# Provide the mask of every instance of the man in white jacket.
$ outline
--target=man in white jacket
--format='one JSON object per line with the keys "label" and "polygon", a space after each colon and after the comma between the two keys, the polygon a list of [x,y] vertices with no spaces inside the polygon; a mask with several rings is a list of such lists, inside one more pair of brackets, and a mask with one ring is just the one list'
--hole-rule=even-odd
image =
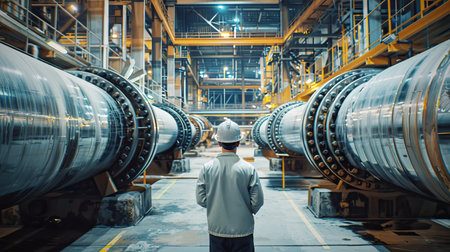
{"label": "man in white jacket", "polygon": [[197,183],[196,192],[197,203],[201,206],[207,208],[207,212],[208,228],[210,236],[210,251],[236,251],[249,252],[254,251],[253,233],[254,231],[254,221],[253,214],[256,214],[264,202],[262,189],[257,172],[253,166],[241,159],[236,153],[237,148],[242,138],[239,126],[231,120],[227,120],[218,126],[217,133],[215,137],[223,151],[215,159],[206,163],[201,169]]}

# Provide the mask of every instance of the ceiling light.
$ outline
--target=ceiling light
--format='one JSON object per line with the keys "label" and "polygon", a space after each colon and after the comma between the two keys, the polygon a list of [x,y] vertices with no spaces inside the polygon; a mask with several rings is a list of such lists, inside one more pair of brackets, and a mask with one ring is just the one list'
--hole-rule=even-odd
{"label": "ceiling light", "polygon": [[219,5],[218,7],[220,10],[224,9],[224,6],[223,5]]}
{"label": "ceiling light", "polygon": [[228,67],[226,65],[223,69],[225,70],[223,71],[227,71],[228,69]]}
{"label": "ceiling light", "polygon": [[78,9],[77,5],[73,4],[71,4],[70,7],[71,10],[75,12],[79,11],[78,10]]}
{"label": "ceiling light", "polygon": [[61,45],[51,40],[52,41],[48,41],[47,44],[56,50],[64,54],[67,54],[67,51],[64,46]]}

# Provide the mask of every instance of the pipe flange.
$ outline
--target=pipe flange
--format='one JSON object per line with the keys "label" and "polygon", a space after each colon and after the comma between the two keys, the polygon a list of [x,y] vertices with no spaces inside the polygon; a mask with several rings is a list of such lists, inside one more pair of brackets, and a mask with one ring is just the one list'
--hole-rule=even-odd
{"label": "pipe flange", "polygon": [[[156,144],[157,136],[156,117],[151,105],[148,101],[147,97],[139,91],[138,87],[120,75],[110,70],[94,67],[79,68],[79,71],[88,72],[100,76],[114,85],[105,87],[106,92],[113,94],[114,86],[118,88],[127,98],[131,104],[130,111],[133,110],[134,114],[131,112],[125,115],[129,119],[135,117],[135,132],[132,137],[125,140],[136,146],[136,149],[129,149],[125,147],[119,152],[117,165],[121,165],[125,168],[117,170],[113,169],[111,175],[116,185],[120,187],[127,185],[143,173],[150,164],[156,153]],[[129,158],[130,162],[125,166],[125,161]],[[127,106],[125,104],[121,106]]]}
{"label": "pipe flange", "polygon": [[300,154],[286,148],[282,142],[279,136],[283,133],[280,130],[280,126],[282,119],[286,113],[290,110],[302,105],[306,102],[298,101],[291,102],[286,103],[276,108],[271,114],[268,120],[267,127],[269,147],[277,154],[287,154],[291,156],[297,156]]}
{"label": "pipe flange", "polygon": [[258,145],[262,148],[271,148],[261,139],[260,132],[260,128],[261,124],[267,120],[270,116],[271,115],[267,115],[260,117],[255,123],[252,129],[252,135],[255,142]]}
{"label": "pipe flange", "polygon": [[[326,145],[328,152],[333,160],[333,164],[331,166],[333,173],[349,184],[356,188],[367,190],[375,189],[381,186],[381,182],[370,173],[352,166],[345,156],[339,143],[336,138],[335,125],[336,119],[343,102],[350,93],[352,91],[357,87],[367,82],[378,73],[376,71],[361,78],[357,79],[342,89],[336,96],[333,102],[328,109],[328,115],[325,120],[324,134],[326,135]],[[355,179],[346,179],[350,176]]]}
{"label": "pipe flange", "polygon": [[365,83],[378,73],[378,70],[367,69],[366,71],[357,73],[349,76],[345,78],[329,89],[323,98],[319,106],[314,122],[314,138],[317,146],[317,150],[322,163],[337,177],[353,187],[367,190],[377,188],[379,185],[378,181],[368,172],[352,167],[345,159],[345,155],[337,148],[338,144],[335,138],[334,129],[331,134],[328,130],[334,128],[329,118],[337,118],[337,111],[340,107],[341,103],[350,92],[358,86]]}
{"label": "pipe flange", "polygon": [[178,133],[175,148],[181,148],[183,153],[188,150],[192,143],[193,139],[192,130],[190,120],[186,114],[182,110],[178,108],[173,105],[165,103],[152,104],[165,111],[171,115],[175,120],[177,124],[178,128]]}
{"label": "pipe flange", "polygon": [[188,117],[196,129],[196,133],[193,138],[191,146],[194,147],[200,143],[201,137],[203,135],[201,129],[202,131],[202,127],[200,127],[199,122],[192,116],[188,116]]}
{"label": "pipe flange", "polygon": [[[326,119],[324,114],[319,115],[319,110],[326,112],[331,104],[331,100],[326,102],[324,98],[331,89],[336,86],[337,87],[342,88],[349,82],[345,82],[345,79],[354,78],[357,76],[364,76],[369,73],[367,69],[356,69],[337,76],[320,87],[311,97],[307,103],[304,116],[303,135],[304,142],[303,143],[306,156],[312,165],[328,179],[337,184],[341,179],[332,171],[335,167],[331,168],[332,164],[328,165],[327,161],[328,157],[322,158],[321,153],[325,148],[325,141],[323,133],[318,133],[316,129],[319,128],[323,128],[323,123],[317,123],[321,120],[325,120]],[[328,104],[328,108],[321,103]],[[323,154],[328,155],[327,150]]]}

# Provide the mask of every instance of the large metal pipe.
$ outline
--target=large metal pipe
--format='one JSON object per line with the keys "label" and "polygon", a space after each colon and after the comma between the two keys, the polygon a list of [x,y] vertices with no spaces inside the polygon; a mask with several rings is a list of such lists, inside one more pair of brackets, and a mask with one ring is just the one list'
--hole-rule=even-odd
{"label": "large metal pipe", "polygon": [[193,134],[193,141],[190,147],[194,147],[209,140],[211,140],[212,134],[212,127],[208,119],[202,116],[190,115],[189,118],[193,126],[193,130],[196,130]]}
{"label": "large metal pipe", "polygon": [[[71,185],[105,171],[109,172],[115,185],[119,187],[126,186],[143,172],[148,166],[157,152],[165,151],[170,148],[188,148],[192,140],[190,123],[186,125],[187,116],[175,108],[165,106],[169,116],[160,111],[155,112],[145,96],[135,86],[119,75],[111,71],[97,68],[87,68],[67,73],[17,51],[0,43],[0,196],[0,208],[16,204],[26,199],[43,194],[49,191]],[[163,117],[158,126],[156,116]],[[160,142],[157,146],[159,132]],[[172,120],[177,122],[176,128]]]}
{"label": "large metal pipe", "polygon": [[[358,69],[340,75],[326,83],[312,95],[307,104],[294,108],[292,104],[272,113],[273,123],[269,122],[269,131],[272,126],[274,143],[270,147],[275,151],[300,153],[298,146],[292,143],[302,141],[303,151],[312,165],[330,180],[336,183],[342,181],[356,188],[368,190],[384,188],[389,184],[449,203],[450,199],[450,139],[449,135],[450,123],[450,62],[449,58],[450,40],[439,45],[405,61],[383,71],[370,69]],[[299,132],[301,137],[294,137]],[[255,128],[253,132],[261,132]]]}

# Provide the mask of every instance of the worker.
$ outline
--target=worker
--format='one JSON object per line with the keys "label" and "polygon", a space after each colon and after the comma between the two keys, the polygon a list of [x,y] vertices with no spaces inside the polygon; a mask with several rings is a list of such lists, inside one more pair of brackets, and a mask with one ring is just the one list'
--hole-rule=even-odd
{"label": "worker", "polygon": [[257,172],[253,166],[240,158],[236,153],[238,147],[242,138],[239,125],[228,119],[219,125],[215,138],[222,149],[222,153],[218,154],[216,158],[204,164],[200,172],[196,187],[196,198],[199,205],[207,209],[207,216],[209,236],[210,251],[214,252],[219,251],[238,251],[247,252],[254,251],[254,243],[253,239],[254,225],[254,220],[253,215],[256,214],[264,202],[262,189]]}

